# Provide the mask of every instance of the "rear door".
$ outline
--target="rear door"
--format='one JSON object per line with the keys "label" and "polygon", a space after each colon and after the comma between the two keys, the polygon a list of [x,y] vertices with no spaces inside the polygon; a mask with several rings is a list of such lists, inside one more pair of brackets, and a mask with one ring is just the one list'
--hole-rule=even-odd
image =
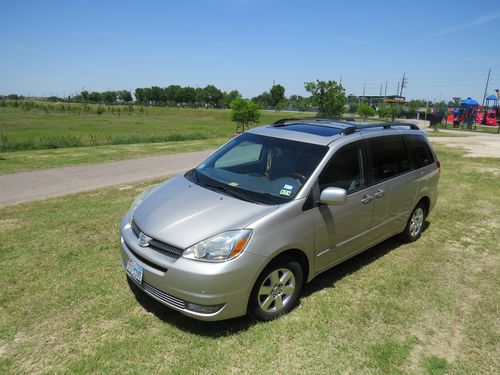
{"label": "rear door", "polygon": [[403,230],[415,199],[417,188],[417,180],[412,173],[414,169],[411,163],[408,149],[402,135],[377,136],[373,137],[367,136],[368,156],[370,172],[370,181],[371,189],[370,194],[373,198],[372,242],[378,242]]}

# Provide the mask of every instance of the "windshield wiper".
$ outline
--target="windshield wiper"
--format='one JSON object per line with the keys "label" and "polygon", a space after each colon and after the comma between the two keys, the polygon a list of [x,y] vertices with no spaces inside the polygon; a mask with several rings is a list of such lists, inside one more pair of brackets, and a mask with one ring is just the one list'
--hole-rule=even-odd
{"label": "windshield wiper", "polygon": [[235,191],[230,189],[228,189],[221,185],[217,185],[209,184],[204,183],[202,186],[206,187],[212,190],[216,190],[226,194],[240,199],[246,201],[253,203],[256,203],[256,201],[248,196]]}

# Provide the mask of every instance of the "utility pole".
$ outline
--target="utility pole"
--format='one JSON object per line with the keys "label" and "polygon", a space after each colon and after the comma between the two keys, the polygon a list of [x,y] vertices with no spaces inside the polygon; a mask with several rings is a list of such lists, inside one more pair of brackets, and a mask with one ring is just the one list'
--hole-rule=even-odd
{"label": "utility pole", "polygon": [[491,68],[489,68],[486,84],[483,98],[482,105],[483,106],[485,105],[485,101],[487,93],[489,82],[491,70]]}
{"label": "utility pole", "polygon": [[381,103],[382,89],[383,84],[381,83],[380,87],[379,98],[378,104],[378,108],[380,108]]}
{"label": "utility pole", "polygon": [[398,81],[397,91],[396,96],[399,96],[400,86],[400,82]]}
{"label": "utility pole", "polygon": [[367,83],[364,83],[363,92],[363,98],[365,96],[366,84]]}
{"label": "utility pole", "polygon": [[342,85],[342,76],[340,76],[339,84]]}
{"label": "utility pole", "polygon": [[404,73],[402,79],[401,84],[401,88],[399,96],[403,97],[402,96],[404,86],[405,88],[408,80],[406,79],[408,78],[405,78],[406,73]]}

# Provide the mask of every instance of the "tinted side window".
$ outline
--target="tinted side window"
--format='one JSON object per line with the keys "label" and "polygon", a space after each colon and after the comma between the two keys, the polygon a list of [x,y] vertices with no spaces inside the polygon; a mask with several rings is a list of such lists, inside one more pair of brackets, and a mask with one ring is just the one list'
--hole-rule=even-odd
{"label": "tinted side window", "polygon": [[390,137],[375,138],[369,140],[370,156],[372,163],[374,182],[378,182],[405,172],[410,169],[410,165],[407,148],[401,136],[394,136]]}
{"label": "tinted side window", "polygon": [[422,136],[416,135],[409,135],[405,137],[412,156],[415,163],[415,168],[420,168],[433,163],[435,161],[432,153],[427,142]]}
{"label": "tinted side window", "polygon": [[349,145],[336,152],[331,161],[324,170],[319,179],[320,191],[328,187],[337,187],[345,189],[349,193],[365,185],[365,179],[364,175],[362,150],[359,143],[354,143],[356,144]]}

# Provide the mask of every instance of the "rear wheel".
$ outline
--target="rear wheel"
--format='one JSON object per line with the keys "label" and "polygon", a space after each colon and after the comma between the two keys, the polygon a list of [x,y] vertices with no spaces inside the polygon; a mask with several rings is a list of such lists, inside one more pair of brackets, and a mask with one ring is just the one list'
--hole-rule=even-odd
{"label": "rear wheel", "polygon": [[268,265],[263,271],[257,280],[253,288],[250,298],[248,310],[249,314],[256,319],[265,321],[274,319],[290,311],[298,301],[303,283],[303,272],[300,264],[292,258],[279,258]]}
{"label": "rear wheel", "polygon": [[405,242],[413,242],[420,238],[423,228],[425,221],[427,215],[425,206],[421,203],[416,206],[411,215],[403,232],[401,233],[400,238]]}

